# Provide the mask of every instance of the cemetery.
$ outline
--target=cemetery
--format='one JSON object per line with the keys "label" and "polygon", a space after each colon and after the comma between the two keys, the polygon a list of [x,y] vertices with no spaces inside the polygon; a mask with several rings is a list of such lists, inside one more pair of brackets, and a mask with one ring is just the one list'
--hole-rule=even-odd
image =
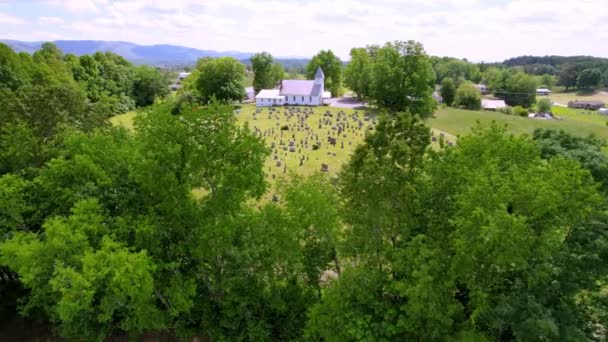
{"label": "cemetery", "polygon": [[266,163],[265,170],[269,183],[291,172],[306,176],[319,172],[327,173],[333,176],[338,173],[342,165],[348,161],[350,155],[359,144],[363,142],[366,135],[373,131],[377,120],[374,114],[366,111],[343,108],[289,106],[291,107],[259,107],[244,105],[237,113],[237,120],[243,124],[247,123],[250,129],[265,140],[270,151],[270,155]]}

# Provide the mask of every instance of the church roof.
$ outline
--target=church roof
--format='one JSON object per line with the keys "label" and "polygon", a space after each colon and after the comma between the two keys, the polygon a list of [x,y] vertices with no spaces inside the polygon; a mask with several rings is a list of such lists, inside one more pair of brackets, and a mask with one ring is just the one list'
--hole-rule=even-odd
{"label": "church roof", "polygon": [[280,94],[284,96],[288,95],[295,96],[321,96],[321,85],[315,85],[314,80],[282,80]]}

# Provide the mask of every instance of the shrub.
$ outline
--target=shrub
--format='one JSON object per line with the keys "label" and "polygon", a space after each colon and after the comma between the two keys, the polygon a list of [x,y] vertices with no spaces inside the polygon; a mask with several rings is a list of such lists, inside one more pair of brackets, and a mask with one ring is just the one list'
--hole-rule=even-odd
{"label": "shrub", "polygon": [[552,104],[550,100],[548,99],[542,99],[537,102],[537,112],[542,113],[550,113],[551,111]]}
{"label": "shrub", "polygon": [[507,107],[509,106],[497,109],[497,111],[504,114],[511,115],[513,114],[512,109],[512,107]]}
{"label": "shrub", "polygon": [[463,107],[467,109],[475,110],[479,110],[481,107],[481,96],[479,91],[472,83],[468,82],[459,86],[456,93],[454,104],[455,107]]}
{"label": "shrub", "polygon": [[528,115],[528,110],[524,108],[521,106],[514,106],[512,110],[513,115],[518,116],[527,117]]}

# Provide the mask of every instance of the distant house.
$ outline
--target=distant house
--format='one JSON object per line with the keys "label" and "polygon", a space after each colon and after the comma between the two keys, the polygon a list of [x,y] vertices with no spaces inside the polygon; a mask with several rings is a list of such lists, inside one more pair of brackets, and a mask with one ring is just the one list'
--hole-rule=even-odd
{"label": "distant house", "polygon": [[605,103],[601,101],[581,101],[575,100],[577,101],[572,101],[568,102],[568,107],[578,109],[597,110],[604,107],[605,107]]}
{"label": "distant house", "polygon": [[537,95],[542,96],[547,96],[551,94],[551,90],[544,88],[538,88],[540,89],[536,89],[536,91]]}
{"label": "distant house", "polygon": [[502,108],[506,108],[507,106],[504,100],[490,99],[482,99],[481,102],[481,106],[484,110],[495,111]]}
{"label": "distant house", "polygon": [[324,75],[320,67],[318,68],[314,80],[283,80],[278,89],[262,89],[256,96],[256,106],[260,107],[269,106],[296,105],[318,106],[323,104],[323,99],[331,97],[331,93],[324,90]]}
{"label": "distant house", "polygon": [[192,73],[188,72],[180,72],[178,78],[180,81],[184,79],[190,75]]}
{"label": "distant house", "polygon": [[489,93],[489,90],[487,86],[483,84],[475,84],[475,87],[479,90],[481,94],[485,95]]}

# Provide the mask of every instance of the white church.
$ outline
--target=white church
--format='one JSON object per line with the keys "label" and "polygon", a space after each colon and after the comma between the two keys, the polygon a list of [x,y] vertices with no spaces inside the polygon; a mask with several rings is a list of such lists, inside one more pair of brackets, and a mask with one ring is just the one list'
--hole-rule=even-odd
{"label": "white church", "polygon": [[260,107],[294,105],[319,106],[323,104],[323,100],[327,98],[331,98],[331,93],[324,90],[324,75],[322,69],[318,67],[314,80],[282,80],[278,88],[274,89],[262,89],[256,96],[256,106]]}

